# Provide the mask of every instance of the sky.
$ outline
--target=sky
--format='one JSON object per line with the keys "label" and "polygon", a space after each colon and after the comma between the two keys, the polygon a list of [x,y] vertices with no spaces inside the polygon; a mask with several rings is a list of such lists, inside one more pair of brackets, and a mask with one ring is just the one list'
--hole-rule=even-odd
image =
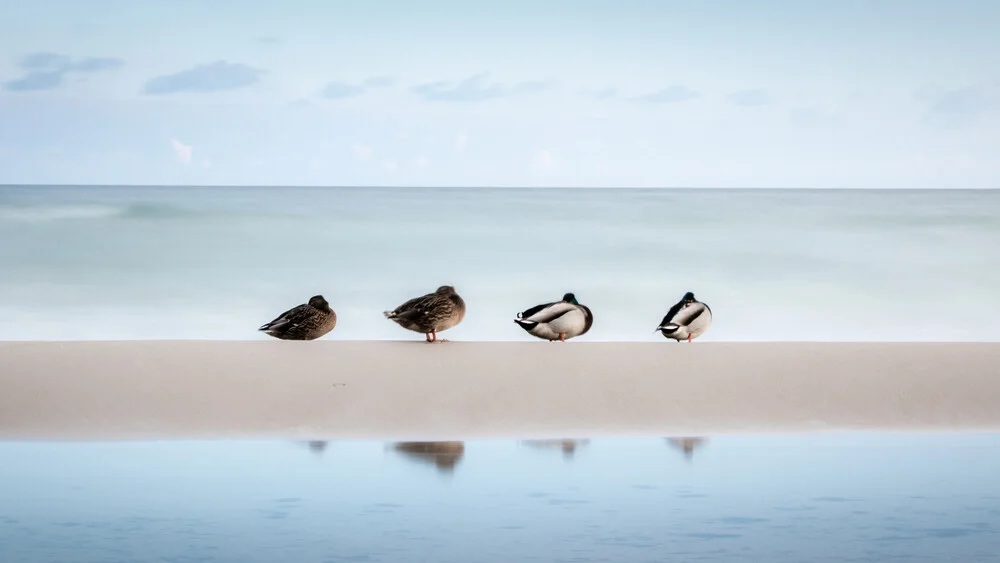
{"label": "sky", "polygon": [[0,184],[528,186],[913,188],[1000,188],[1000,3],[991,1],[737,1],[606,0],[496,1],[177,0],[170,2],[123,0],[0,0]]}

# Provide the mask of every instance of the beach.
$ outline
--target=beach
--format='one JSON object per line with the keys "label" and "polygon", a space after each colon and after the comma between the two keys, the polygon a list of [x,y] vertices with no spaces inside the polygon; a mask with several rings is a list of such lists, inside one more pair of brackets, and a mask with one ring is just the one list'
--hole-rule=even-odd
{"label": "beach", "polygon": [[299,439],[463,440],[492,438],[535,439],[612,436],[693,436],[744,433],[782,433],[868,430],[929,432],[942,431],[983,432],[1000,430],[999,343],[788,343],[460,342],[429,344],[419,341],[144,341],[0,342],[0,440],[123,440],[264,438]]}

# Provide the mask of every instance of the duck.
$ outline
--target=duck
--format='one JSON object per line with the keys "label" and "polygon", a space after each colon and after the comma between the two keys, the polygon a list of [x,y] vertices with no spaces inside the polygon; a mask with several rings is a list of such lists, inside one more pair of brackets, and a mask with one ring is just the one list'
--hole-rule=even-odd
{"label": "duck", "polygon": [[283,340],[314,340],[323,336],[333,330],[337,322],[337,315],[322,295],[314,295],[306,304],[301,304],[283,313],[273,320],[261,326],[258,330],[264,332],[270,336]]}
{"label": "duck", "polygon": [[677,341],[686,340],[690,342],[704,333],[712,323],[712,312],[708,305],[697,300],[691,291],[685,293],[682,299],[671,307],[655,330],[660,332],[665,337]]}
{"label": "duck", "polygon": [[564,342],[568,339],[585,334],[589,331],[593,323],[593,314],[589,308],[579,303],[573,293],[566,293],[560,301],[538,305],[518,313],[513,321],[530,334],[541,339]]}
{"label": "duck", "polygon": [[442,285],[434,292],[408,300],[391,311],[383,311],[384,316],[407,330],[424,333],[426,342],[449,342],[445,339],[438,339],[437,333],[446,330],[455,326],[463,320],[466,310],[466,304],[452,285]]}

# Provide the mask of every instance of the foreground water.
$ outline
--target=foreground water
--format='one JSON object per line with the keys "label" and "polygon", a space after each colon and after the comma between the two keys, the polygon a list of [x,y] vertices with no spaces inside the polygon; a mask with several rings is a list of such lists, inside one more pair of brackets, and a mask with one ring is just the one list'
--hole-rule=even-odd
{"label": "foreground water", "polygon": [[0,187],[0,340],[180,338],[243,339],[266,338],[254,329],[286,309],[322,292],[341,318],[330,339],[420,338],[384,319],[380,312],[443,284],[454,284],[470,305],[466,320],[447,335],[456,340],[529,340],[512,321],[516,312],[573,291],[596,315],[588,340],[663,340],[653,330],[670,305],[689,290],[711,305],[716,321],[704,340],[999,340],[1000,331],[1000,259],[1000,191],[495,189],[6,187]]}
{"label": "foreground water", "polygon": [[703,439],[614,438],[543,443],[492,441],[415,444],[344,442],[302,444],[249,441],[95,443],[0,443],[0,562],[41,563],[180,561],[229,562],[438,561],[442,562],[589,561],[996,561],[1000,538],[1000,435],[926,435],[850,433],[783,436],[732,436]]}

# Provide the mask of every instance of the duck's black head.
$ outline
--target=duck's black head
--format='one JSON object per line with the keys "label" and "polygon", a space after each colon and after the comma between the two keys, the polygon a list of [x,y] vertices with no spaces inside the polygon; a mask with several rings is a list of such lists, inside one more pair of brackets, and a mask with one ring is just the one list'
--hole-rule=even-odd
{"label": "duck's black head", "polygon": [[439,287],[436,291],[437,294],[442,295],[448,296],[456,294],[456,291],[454,287],[449,285],[444,285]]}
{"label": "duck's black head", "polygon": [[563,295],[562,301],[567,302],[574,304],[578,304],[578,302],[573,293],[567,293]]}
{"label": "duck's black head", "polygon": [[328,303],[322,295],[317,295],[310,298],[308,302],[310,306],[323,311],[328,311],[330,308]]}
{"label": "duck's black head", "polygon": [[683,297],[682,301],[687,302],[692,302],[696,300],[694,295],[693,292],[687,292]]}

